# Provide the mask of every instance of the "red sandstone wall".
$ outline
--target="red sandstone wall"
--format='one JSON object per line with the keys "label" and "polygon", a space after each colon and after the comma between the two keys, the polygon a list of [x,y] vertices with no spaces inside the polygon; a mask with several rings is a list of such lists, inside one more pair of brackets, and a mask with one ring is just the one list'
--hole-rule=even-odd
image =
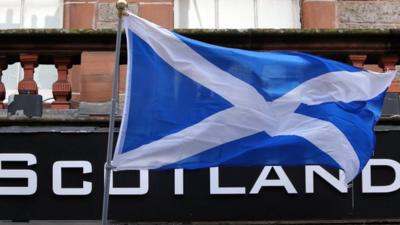
{"label": "red sandstone wall", "polygon": [[337,0],[303,0],[301,8],[301,16],[302,28],[336,28],[338,23],[337,20]]}

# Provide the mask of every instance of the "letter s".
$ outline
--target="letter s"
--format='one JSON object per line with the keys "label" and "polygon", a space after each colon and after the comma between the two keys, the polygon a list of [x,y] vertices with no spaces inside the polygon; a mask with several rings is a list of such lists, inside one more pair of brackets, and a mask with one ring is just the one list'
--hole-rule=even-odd
{"label": "letter s", "polygon": [[27,179],[27,186],[23,187],[17,186],[16,187],[10,186],[4,186],[0,187],[0,195],[33,195],[37,190],[37,174],[33,170],[23,169],[2,169],[2,163],[6,161],[11,162],[27,162],[28,167],[37,163],[37,159],[34,155],[25,153],[19,153],[17,154],[0,154],[0,178],[10,178]]}

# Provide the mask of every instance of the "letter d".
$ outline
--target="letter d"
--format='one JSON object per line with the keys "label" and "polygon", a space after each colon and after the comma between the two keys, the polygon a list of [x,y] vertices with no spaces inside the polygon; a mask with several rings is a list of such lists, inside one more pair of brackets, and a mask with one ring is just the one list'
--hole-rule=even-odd
{"label": "letter d", "polygon": [[[371,159],[367,164],[364,169],[362,173],[362,192],[365,193],[386,193],[393,192],[399,189],[400,187],[400,180],[398,175],[400,174],[400,164],[397,162],[393,160],[389,159]],[[391,184],[385,185],[372,185],[371,176],[371,167],[373,166],[384,166],[391,167],[394,171],[394,180]]]}

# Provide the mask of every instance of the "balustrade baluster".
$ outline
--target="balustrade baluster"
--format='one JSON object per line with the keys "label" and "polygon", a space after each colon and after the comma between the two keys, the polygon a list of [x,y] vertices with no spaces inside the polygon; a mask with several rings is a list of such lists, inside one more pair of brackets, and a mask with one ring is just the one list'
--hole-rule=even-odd
{"label": "balustrade baluster", "polygon": [[[379,65],[384,71],[395,70],[396,70],[396,65],[399,59],[400,58],[396,55],[384,55],[386,56],[382,56],[380,60]],[[399,80],[394,80],[389,88],[388,92],[395,92],[400,93],[400,84]]]}
{"label": "balustrade baluster", "polygon": [[53,96],[55,100],[52,104],[50,108],[57,109],[70,109],[71,107],[70,101],[71,97],[72,91],[71,85],[67,79],[68,73],[68,69],[72,67],[72,61],[70,57],[66,56],[56,56],[54,60],[56,68],[57,68],[58,72],[58,80],[54,83],[52,87],[53,91]]}
{"label": "balustrade baluster", "polygon": [[5,98],[6,94],[6,90],[4,85],[1,80],[3,74],[2,71],[7,69],[8,65],[7,62],[7,58],[4,56],[0,56],[0,109],[4,109],[5,108],[3,102],[3,101]]}
{"label": "balustrade baluster", "polygon": [[34,68],[37,67],[38,63],[38,54],[32,53],[22,53],[24,54],[20,54],[20,59],[22,66],[24,70],[24,78],[18,84],[18,90],[19,94],[37,94],[38,92],[38,87],[36,83],[33,78],[34,78]]}
{"label": "balustrade baluster", "polygon": [[348,59],[352,65],[356,67],[363,68],[365,62],[367,58],[367,55],[365,54],[350,54],[348,57]]}
{"label": "balustrade baluster", "polygon": [[396,65],[399,59],[400,58],[396,55],[384,55],[386,56],[382,56],[380,60],[379,65],[384,71],[394,70],[396,69]]}

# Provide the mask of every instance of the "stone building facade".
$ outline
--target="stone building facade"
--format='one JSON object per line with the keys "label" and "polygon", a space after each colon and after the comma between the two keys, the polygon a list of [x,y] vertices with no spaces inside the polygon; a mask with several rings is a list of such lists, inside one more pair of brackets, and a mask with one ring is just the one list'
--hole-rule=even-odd
{"label": "stone building facade", "polygon": [[[400,8],[400,1],[394,0],[301,0],[300,5],[301,29],[319,28],[328,29],[336,28],[353,29],[367,29],[400,28],[400,12],[396,9]],[[75,66],[71,69],[69,78],[72,83],[73,93],[73,99],[81,101],[92,102],[102,102],[110,100],[112,74],[113,54],[109,52],[86,52],[82,54],[81,66]],[[115,29],[116,25],[116,13],[114,0],[64,0],[64,11],[63,26],[67,29]],[[174,23],[174,0],[128,0],[129,6],[131,11],[162,26],[173,29]],[[100,94],[98,90],[103,90]],[[124,71],[122,75],[124,78]]]}
{"label": "stone building facade", "polygon": [[[0,31],[0,73],[13,63],[22,62],[25,79],[29,71],[29,80],[32,84],[33,71],[38,62],[49,65],[58,69],[54,74],[67,90],[61,97],[73,96],[71,102],[63,102],[63,108],[48,104],[43,107],[53,108],[45,112],[41,118],[7,117],[7,104],[2,104],[5,92],[0,84],[0,138],[3,142],[0,148],[1,153],[31,153],[38,156],[40,166],[34,165],[39,171],[39,193],[35,196],[12,198],[0,202],[4,205],[0,218],[21,221],[32,219],[64,219],[100,219],[100,194],[104,176],[103,171],[105,158],[108,120],[107,114],[112,92],[115,35],[116,19],[115,0],[60,0],[62,4],[62,27],[67,30],[18,30]],[[292,0],[299,3],[299,25],[297,30],[251,30],[217,31],[203,30],[194,32],[190,30],[178,31],[192,38],[216,44],[253,50],[297,50],[319,55],[378,71],[393,70],[398,64],[400,53],[400,32],[394,30],[400,28],[400,0]],[[93,160],[93,175],[87,174],[84,179],[99,185],[93,185],[94,195],[62,199],[53,194],[49,180],[51,167],[56,160]],[[299,198],[291,196],[280,200],[280,192],[271,192],[275,202],[271,202],[270,196],[259,198],[260,206],[250,203],[249,212],[258,210],[263,216],[253,217],[253,212],[246,214],[241,211],[240,207],[248,207],[240,197],[235,205],[231,200],[227,203],[221,202],[221,209],[239,205],[238,211],[228,211],[229,216],[242,213],[247,220],[265,220],[270,218],[265,207],[276,210],[276,205],[284,207],[281,214],[285,218],[298,215]],[[395,80],[388,92],[394,92],[397,111],[383,116],[377,129],[379,154],[388,157],[383,150],[390,150],[394,160],[400,162],[396,143],[399,132],[399,105],[400,82]],[[320,223],[320,214],[316,213],[319,209],[332,212],[329,216],[339,223],[346,223],[336,220],[346,214],[345,218],[354,219],[359,211],[347,207],[352,199],[354,205],[354,192],[349,191],[349,195],[341,195],[343,201],[338,201],[337,192],[321,195],[322,205],[314,205],[309,193],[305,193],[305,205],[299,205],[313,215],[310,219],[318,218],[314,223]],[[128,0],[130,10],[143,17],[169,29],[174,29],[174,0]],[[391,202],[396,202],[400,197],[396,188],[397,193],[388,193],[378,200],[379,196],[373,195],[370,202],[362,200],[368,194],[355,192],[355,198],[366,211],[355,224],[365,224],[364,218],[375,219],[380,224],[396,217],[395,223],[399,222],[397,208],[387,206]],[[120,97],[124,96],[126,65],[121,65]],[[152,220],[158,209],[154,212],[153,206],[162,202],[156,193],[150,210],[141,209],[150,212]],[[178,212],[174,207],[179,205],[167,202],[166,215],[171,216],[168,209]],[[232,178],[246,180],[249,175],[232,173]],[[68,200],[72,207],[61,207],[65,200]],[[288,208],[295,206],[294,214],[287,213]],[[53,84],[53,93],[62,92],[62,88],[56,89]],[[196,197],[210,199],[207,193]],[[38,206],[39,202],[52,210]],[[86,213],[89,210],[90,214],[81,217],[80,213]],[[187,218],[192,218],[191,208]],[[357,191],[362,185],[354,185]],[[309,210],[312,205],[318,210]],[[141,214],[135,207],[133,212]],[[185,223],[189,219],[181,218]],[[99,31],[96,29],[113,29]],[[41,75],[35,71],[35,76]],[[270,0],[277,2],[282,0]]]}
{"label": "stone building facade", "polygon": [[[327,29],[328,33],[332,29],[395,29],[400,27],[400,1],[396,0],[287,0],[283,1],[277,0],[254,0],[254,4],[264,4],[263,9],[257,12],[261,15],[266,8],[270,6],[275,9],[276,4],[287,3],[279,6],[279,10],[286,10],[290,5],[295,20],[293,28],[310,29]],[[83,51],[80,57],[80,61],[69,69],[68,80],[72,88],[72,103],[107,103],[111,98],[111,93],[113,74],[114,56],[113,52],[97,51]],[[72,31],[77,29],[82,31],[104,29],[116,29],[116,17],[115,0],[59,0],[62,11],[61,16],[62,28]],[[193,0],[128,0],[129,9],[140,16],[169,29],[174,29],[174,14],[177,18],[176,8],[179,2],[193,2]],[[121,71],[120,94],[124,95],[125,70],[126,66],[122,65]],[[396,80],[388,91],[400,92],[400,85]],[[382,66],[367,64],[366,68],[382,72]],[[243,2],[236,0],[229,1],[225,0],[216,0],[226,2],[223,4],[238,4]],[[389,60],[396,64],[398,55]],[[73,109],[80,104],[72,104]],[[206,2],[197,0],[198,4]],[[215,2],[212,0],[205,0],[209,2]],[[358,58],[364,59],[362,55]],[[273,20],[274,16],[268,19]],[[275,16],[280,14],[275,12]],[[276,20],[281,20],[277,16]],[[11,91],[7,91],[8,96]]]}

